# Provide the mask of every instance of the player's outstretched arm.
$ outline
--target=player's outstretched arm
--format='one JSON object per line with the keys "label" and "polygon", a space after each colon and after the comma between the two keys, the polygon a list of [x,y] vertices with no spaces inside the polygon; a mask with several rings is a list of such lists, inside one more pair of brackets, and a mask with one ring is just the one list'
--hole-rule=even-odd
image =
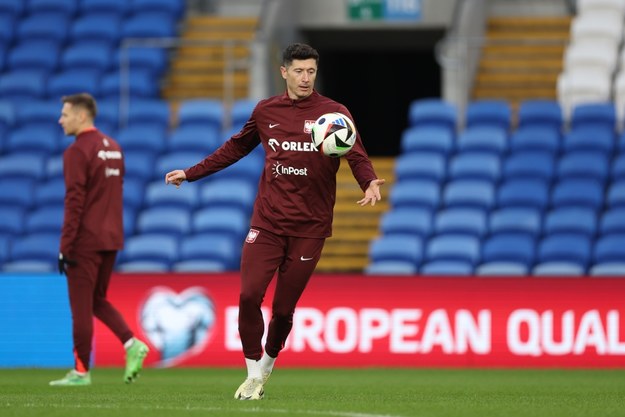
{"label": "player's outstretched arm", "polygon": [[165,176],[165,184],[173,184],[177,187],[179,187],[186,179],[186,175],[184,171],[182,170],[176,170],[168,172]]}
{"label": "player's outstretched arm", "polygon": [[385,183],[385,179],[376,179],[371,181],[368,187],[365,191],[365,195],[363,199],[356,202],[362,206],[369,204],[373,207],[376,203],[376,202],[381,200],[380,187]]}

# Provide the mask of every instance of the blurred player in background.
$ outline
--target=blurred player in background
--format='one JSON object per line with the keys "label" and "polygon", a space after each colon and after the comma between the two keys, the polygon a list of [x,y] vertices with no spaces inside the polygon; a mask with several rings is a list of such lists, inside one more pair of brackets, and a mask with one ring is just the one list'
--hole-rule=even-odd
{"label": "blurred player in background", "polygon": [[[273,369],[274,363],[291,330],[295,307],[319,260],[326,237],[331,236],[333,211],[336,195],[336,176],[340,159],[326,157],[312,146],[310,129],[315,120],[324,113],[339,112],[353,119],[345,106],[319,94],[314,88],[319,56],[316,50],[306,44],[292,44],[284,50],[281,74],[286,83],[286,92],[259,102],[242,130],[217,150],[196,165],[184,170],[175,170],[166,174],[165,182],[178,186],[184,181],[194,181],[220,171],[247,155],[261,143],[266,153],[265,167],[260,181],[251,222],[251,227],[244,244],[241,261],[241,287],[239,303],[239,331],[247,367],[247,378],[236,391],[235,399],[254,400],[263,398],[264,387]],[[359,136],[356,143],[346,157],[355,178],[364,192],[364,197],[356,203],[361,205],[374,204],[381,199],[380,188],[384,180],[378,179]],[[264,327],[261,306],[266,290],[277,270],[277,280],[264,354],[261,343]]]}
{"label": "blurred player in background", "polygon": [[135,337],[123,317],[107,299],[107,292],[117,253],[123,246],[123,234],[122,193],[124,166],[122,150],[115,140],[105,135],[93,126],[97,110],[96,102],[91,95],[84,93],[62,97],[63,105],[59,122],[68,136],[75,136],[75,142],[65,150],[63,157],[63,166],[66,192],[64,203],[64,215],[58,263],[59,273],[67,275],[69,298],[72,316],[75,366],[64,378],[49,382],[55,386],[82,386],[91,384],[89,369],[92,346],[94,316],[106,325],[118,338],[126,350],[126,364],[124,380],[128,384],[137,377],[149,348]]}

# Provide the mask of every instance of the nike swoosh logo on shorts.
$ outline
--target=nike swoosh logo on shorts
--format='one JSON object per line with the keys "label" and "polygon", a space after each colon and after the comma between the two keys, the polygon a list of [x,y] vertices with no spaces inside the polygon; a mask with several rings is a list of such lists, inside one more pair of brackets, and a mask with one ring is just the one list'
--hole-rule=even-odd
{"label": "nike swoosh logo on shorts", "polygon": [[309,261],[313,259],[312,257],[310,258],[306,258],[303,256],[301,256],[300,259],[302,261]]}
{"label": "nike swoosh logo on shorts", "polygon": [[270,122],[269,127],[270,129],[280,125],[281,124],[271,124]]}

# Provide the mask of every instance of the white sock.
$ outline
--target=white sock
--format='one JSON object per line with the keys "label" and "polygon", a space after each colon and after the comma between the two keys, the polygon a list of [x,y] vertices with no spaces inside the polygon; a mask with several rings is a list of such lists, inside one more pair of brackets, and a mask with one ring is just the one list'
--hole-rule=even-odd
{"label": "white sock", "polygon": [[249,379],[261,379],[262,377],[261,369],[260,365],[260,361],[255,360],[251,359],[245,358],[246,366],[247,366],[248,376]]}
{"label": "white sock", "polygon": [[133,336],[132,338],[125,342],[123,346],[124,346],[125,350],[128,350],[133,344],[135,340]]}
{"label": "white sock", "polygon": [[264,353],[260,361],[260,365],[262,373],[265,374],[269,374],[272,372],[275,362],[277,358],[274,358],[270,356],[266,353]]}

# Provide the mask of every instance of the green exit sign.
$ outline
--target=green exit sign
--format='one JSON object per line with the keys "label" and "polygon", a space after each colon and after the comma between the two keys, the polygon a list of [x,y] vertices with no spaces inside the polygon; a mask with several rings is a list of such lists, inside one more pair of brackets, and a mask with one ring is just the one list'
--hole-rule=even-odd
{"label": "green exit sign", "polygon": [[384,12],[384,0],[348,0],[348,15],[351,20],[379,20],[383,18]]}

